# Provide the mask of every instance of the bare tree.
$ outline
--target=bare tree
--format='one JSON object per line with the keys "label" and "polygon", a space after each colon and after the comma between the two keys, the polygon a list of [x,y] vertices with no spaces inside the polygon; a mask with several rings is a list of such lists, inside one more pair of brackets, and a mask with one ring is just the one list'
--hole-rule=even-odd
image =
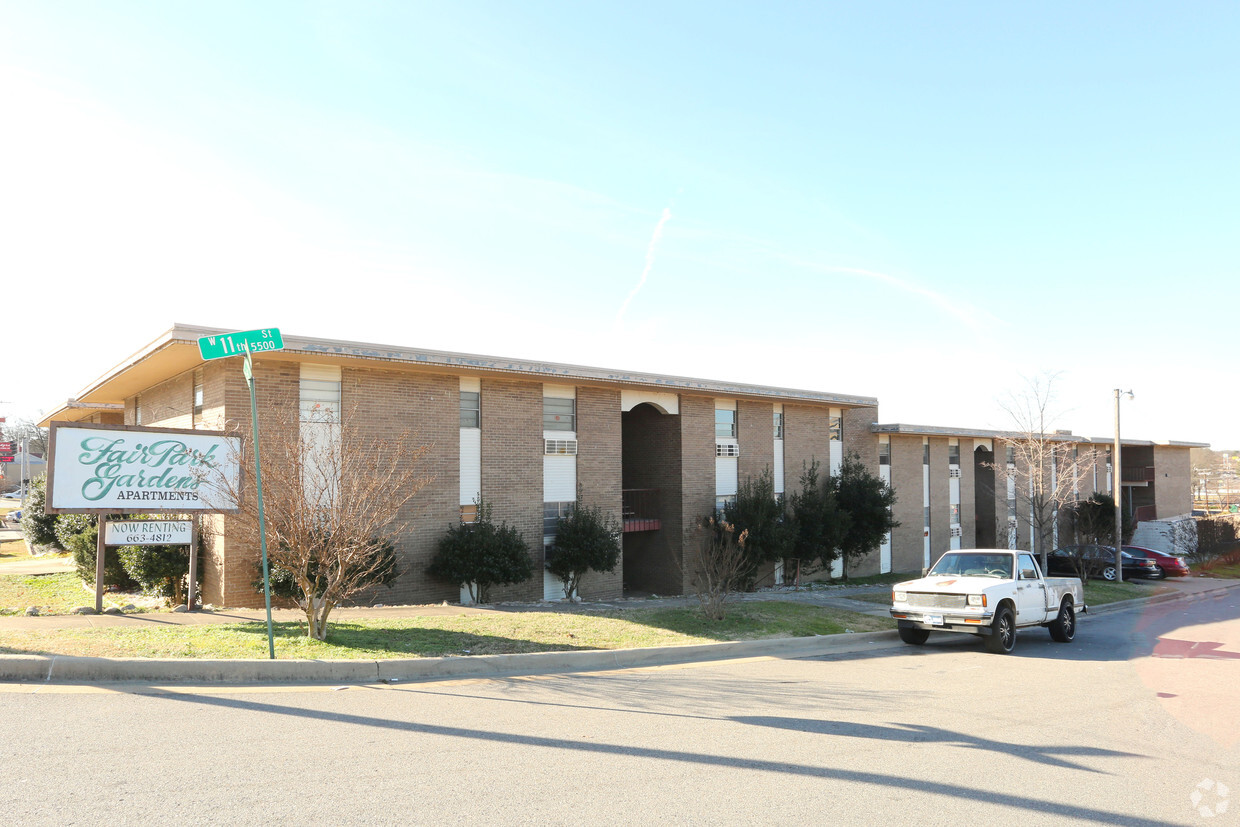
{"label": "bare tree", "polygon": [[692,563],[690,577],[704,614],[709,619],[718,621],[723,620],[726,614],[725,604],[728,596],[742,584],[750,565],[745,549],[748,532],[743,530],[738,534],[734,526],[716,517],[710,517],[702,520],[697,530],[698,545]]}
{"label": "bare tree", "polygon": [[[268,557],[271,565],[287,572],[296,584],[298,604],[306,614],[309,637],[324,641],[330,612],[343,601],[376,584],[390,582],[397,574],[393,542],[409,528],[413,516],[405,506],[429,480],[420,463],[431,446],[420,444],[411,431],[381,437],[359,428],[360,416],[351,415],[309,421],[286,409],[270,407],[260,411],[260,452]],[[222,506],[238,509],[237,516],[228,520],[228,541],[252,548],[257,555],[260,543],[258,503],[253,486],[234,486],[223,478],[215,480]],[[252,442],[241,428],[240,467],[253,471]]]}
{"label": "bare tree", "polygon": [[1025,391],[1013,394],[1001,404],[1012,420],[1014,430],[999,440],[1012,460],[993,464],[998,476],[1013,483],[1019,519],[1023,518],[1030,526],[1031,550],[1040,555],[1044,571],[1048,554],[1054,544],[1056,526],[1062,510],[1066,515],[1082,496],[1081,485],[1098,460],[1097,448],[1082,446],[1080,440],[1068,431],[1055,430],[1054,389],[1056,374],[1047,374],[1027,381]]}

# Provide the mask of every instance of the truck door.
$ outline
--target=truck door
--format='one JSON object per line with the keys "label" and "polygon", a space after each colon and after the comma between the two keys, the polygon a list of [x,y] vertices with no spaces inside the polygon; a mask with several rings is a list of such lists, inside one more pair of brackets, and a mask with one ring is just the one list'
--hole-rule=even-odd
{"label": "truck door", "polygon": [[1022,553],[1018,555],[1017,563],[1015,595],[1017,620],[1018,625],[1045,622],[1047,615],[1047,600],[1046,587],[1035,558],[1029,553]]}

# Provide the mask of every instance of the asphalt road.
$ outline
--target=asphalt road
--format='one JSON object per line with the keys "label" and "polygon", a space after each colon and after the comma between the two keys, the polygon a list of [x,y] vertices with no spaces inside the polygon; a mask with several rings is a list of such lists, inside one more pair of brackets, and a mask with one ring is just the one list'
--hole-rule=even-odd
{"label": "asphalt road", "polygon": [[1240,814],[1240,593],[1234,591],[1083,620],[1075,643],[1053,644],[1044,630],[1020,632],[1013,656],[988,655],[974,639],[940,634],[924,646],[800,660],[762,659],[589,674],[346,687],[176,688],[116,684],[108,688],[0,685],[0,817],[13,824],[297,824],[340,823],[405,824],[855,824],[910,825],[1111,823],[1129,825],[1238,823]]}

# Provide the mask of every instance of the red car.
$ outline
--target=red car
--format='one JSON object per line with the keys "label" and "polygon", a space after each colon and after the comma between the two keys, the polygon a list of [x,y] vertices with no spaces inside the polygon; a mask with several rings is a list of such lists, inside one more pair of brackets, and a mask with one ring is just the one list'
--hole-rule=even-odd
{"label": "red car", "polygon": [[1162,577],[1175,576],[1186,576],[1190,573],[1188,565],[1181,556],[1143,547],[1125,545],[1122,550],[1136,558],[1152,560],[1157,564]]}

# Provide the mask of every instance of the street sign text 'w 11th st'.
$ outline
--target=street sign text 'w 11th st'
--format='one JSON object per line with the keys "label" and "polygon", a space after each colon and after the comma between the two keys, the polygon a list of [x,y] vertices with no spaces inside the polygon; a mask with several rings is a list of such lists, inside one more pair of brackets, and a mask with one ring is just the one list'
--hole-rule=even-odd
{"label": "street sign text 'w 11th st'", "polygon": [[275,328],[254,330],[205,336],[198,339],[200,354],[204,360],[210,360],[257,352],[282,350],[284,346],[280,330]]}

